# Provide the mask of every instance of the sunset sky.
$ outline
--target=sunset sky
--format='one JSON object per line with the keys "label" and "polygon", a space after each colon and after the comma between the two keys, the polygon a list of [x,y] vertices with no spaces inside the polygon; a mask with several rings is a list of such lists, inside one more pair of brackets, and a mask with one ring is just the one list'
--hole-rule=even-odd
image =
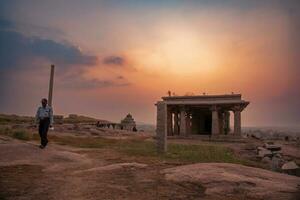
{"label": "sunset sky", "polygon": [[18,1],[12,0],[0,0],[0,113],[12,113],[33,116],[42,97],[47,97],[50,65],[54,63],[56,67],[53,103],[55,114],[63,114],[76,113],[114,121],[118,121],[130,112],[137,122],[155,123],[156,113],[155,103],[170,90],[178,95],[191,94],[217,94],[242,93],[243,98],[251,102],[242,115],[244,126],[294,126],[300,123],[300,1],[296,0],[184,0],[180,1],[158,0],[112,0],[108,1],[92,0],[51,0],[47,1],[29,0]]}

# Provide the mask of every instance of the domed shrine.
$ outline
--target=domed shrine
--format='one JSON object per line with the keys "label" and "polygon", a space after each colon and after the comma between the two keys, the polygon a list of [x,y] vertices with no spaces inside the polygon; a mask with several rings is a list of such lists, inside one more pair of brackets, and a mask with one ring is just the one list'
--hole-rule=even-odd
{"label": "domed shrine", "polygon": [[127,114],[127,116],[122,120],[121,121],[121,126],[124,130],[135,131],[136,131],[136,124],[131,114]]}

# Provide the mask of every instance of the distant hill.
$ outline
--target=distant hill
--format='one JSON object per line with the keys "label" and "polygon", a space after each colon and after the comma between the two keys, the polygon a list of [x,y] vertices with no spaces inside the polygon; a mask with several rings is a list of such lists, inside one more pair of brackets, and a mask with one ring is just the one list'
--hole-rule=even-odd
{"label": "distant hill", "polygon": [[272,139],[270,138],[276,139],[281,138],[285,138],[286,136],[290,136],[295,138],[300,137],[300,126],[283,127],[279,127],[273,126],[275,127],[268,126],[270,127],[244,127],[242,128],[243,132],[243,134],[254,135],[259,138],[265,138]]}
{"label": "distant hill", "polygon": [[155,132],[156,127],[155,126],[154,124],[150,124],[142,122],[136,122],[137,128],[140,132],[141,130],[147,132]]}
{"label": "distant hill", "polygon": [[34,117],[26,116],[19,116],[14,114],[8,115],[10,114],[0,114],[0,124],[18,123],[33,123],[34,121]]}
{"label": "distant hill", "polygon": [[[102,122],[109,122],[106,120],[98,119],[81,115],[72,114],[68,115],[70,116],[64,117],[61,115],[54,115],[54,121],[55,123],[59,122],[68,123],[95,123],[99,121]],[[13,114],[0,114],[0,124],[8,124],[12,123],[13,124],[30,123],[34,123],[35,118],[32,116],[21,116]]]}
{"label": "distant hill", "polygon": [[99,119],[98,119],[86,116],[74,114],[71,114],[67,117],[63,118],[63,122],[66,123],[95,123],[99,121],[102,122],[108,122],[110,121]]}

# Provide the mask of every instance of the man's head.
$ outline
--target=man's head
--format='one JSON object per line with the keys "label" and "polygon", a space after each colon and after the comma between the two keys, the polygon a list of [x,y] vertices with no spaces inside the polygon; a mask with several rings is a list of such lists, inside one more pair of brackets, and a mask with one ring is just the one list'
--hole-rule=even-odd
{"label": "man's head", "polygon": [[42,106],[45,107],[47,106],[47,99],[45,98],[44,97],[41,101]]}

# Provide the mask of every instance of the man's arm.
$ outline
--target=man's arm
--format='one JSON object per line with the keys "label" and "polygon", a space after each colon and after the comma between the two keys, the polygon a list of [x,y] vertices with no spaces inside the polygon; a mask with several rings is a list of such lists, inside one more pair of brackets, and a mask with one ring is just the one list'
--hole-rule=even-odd
{"label": "man's arm", "polygon": [[39,121],[39,109],[38,107],[35,117],[35,123],[36,125]]}

